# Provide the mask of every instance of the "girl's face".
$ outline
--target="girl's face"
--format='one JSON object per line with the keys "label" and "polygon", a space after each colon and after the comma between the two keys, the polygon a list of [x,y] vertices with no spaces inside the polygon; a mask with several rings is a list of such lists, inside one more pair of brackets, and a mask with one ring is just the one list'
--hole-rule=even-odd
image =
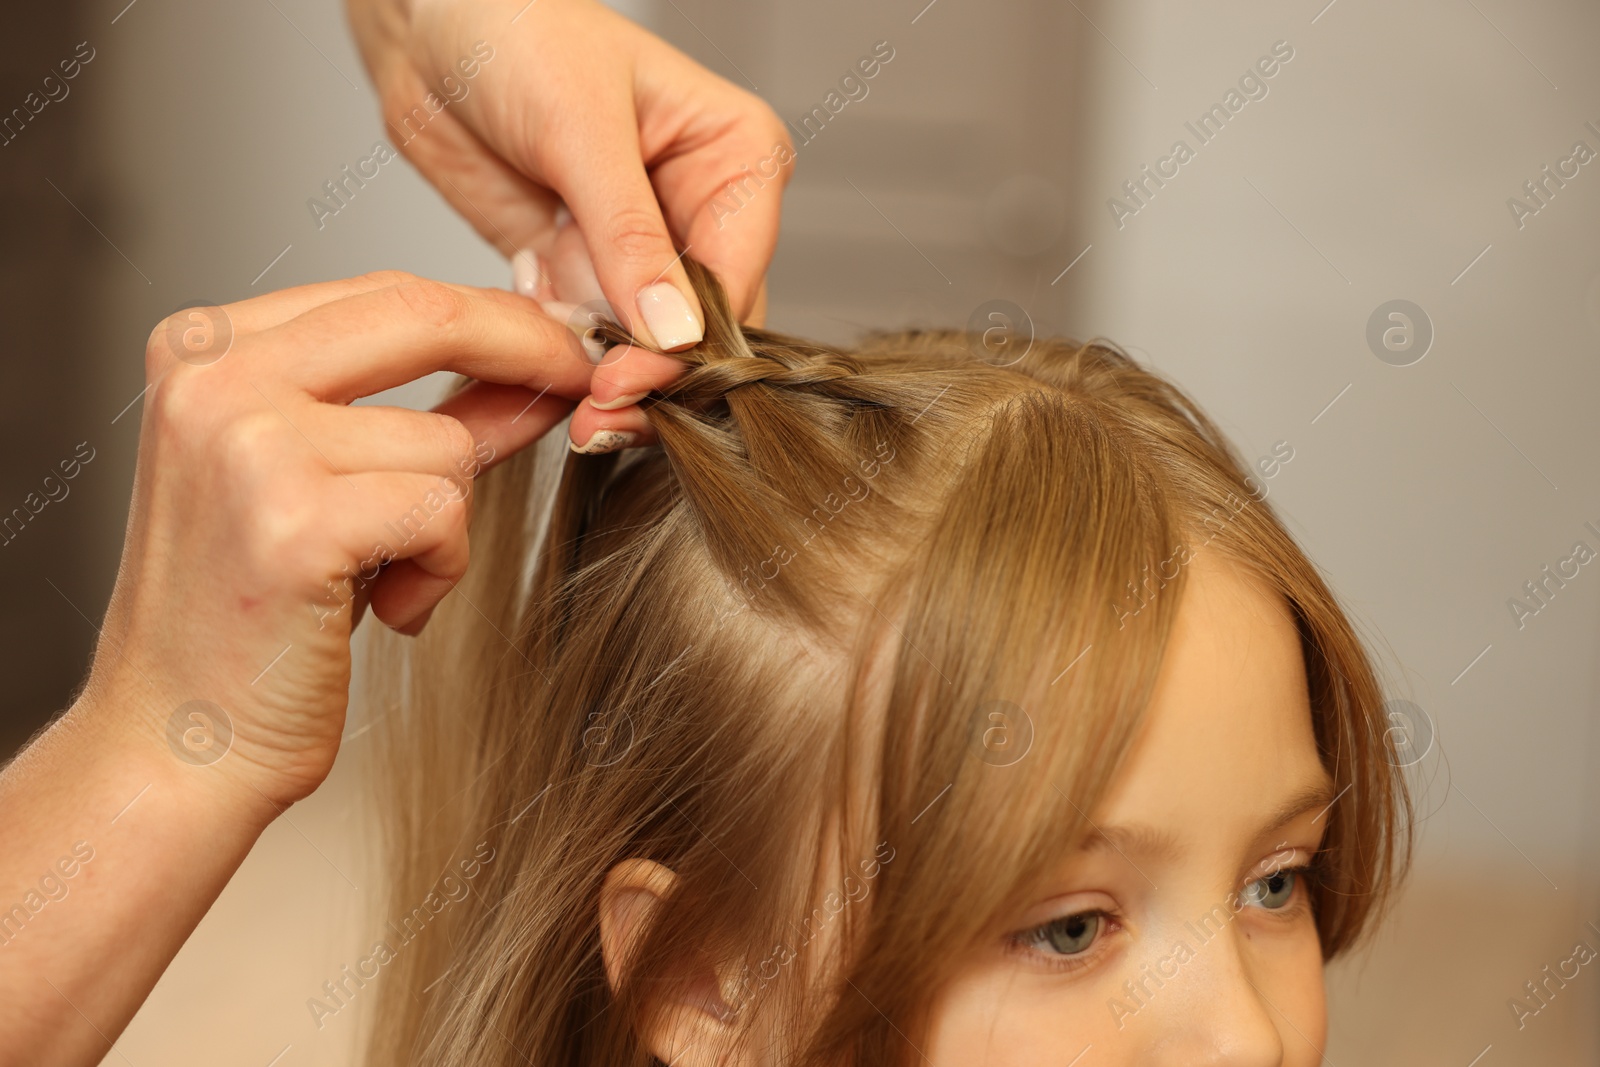
{"label": "girl's face", "polygon": [[1090,817],[1095,831],[1081,851],[1063,858],[1047,889],[1010,919],[1007,930],[976,950],[936,1001],[922,1057],[934,1066],[1043,1067],[1138,1065],[1315,1065],[1321,1061],[1326,1029],[1322,957],[1303,872],[1317,854],[1335,797],[1315,745],[1300,642],[1285,604],[1225,561],[1203,553],[1194,559],[1146,725],[1116,786]]}

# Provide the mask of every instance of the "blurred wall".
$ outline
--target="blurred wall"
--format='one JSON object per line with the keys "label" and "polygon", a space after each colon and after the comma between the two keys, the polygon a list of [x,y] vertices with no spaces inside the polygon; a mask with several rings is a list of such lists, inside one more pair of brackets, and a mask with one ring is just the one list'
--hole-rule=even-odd
{"label": "blurred wall", "polygon": [[[1284,443],[1294,454],[1267,483],[1275,502],[1385,652],[1393,692],[1419,707],[1419,855],[1415,880],[1371,952],[1333,969],[1334,1064],[1596,1062],[1600,982],[1586,973],[1519,1031],[1506,1003],[1596,921],[1595,649],[1600,633],[1600,582],[1583,571],[1520,626],[1506,603],[1600,524],[1592,429],[1600,332],[1600,171],[1586,165],[1519,226],[1506,202],[1583,140],[1599,151],[1598,11],[1575,0],[1366,3],[1040,3],[640,0],[624,9],[711,68],[758,91],[796,124],[878,40],[895,52],[870,89],[802,148],[771,283],[774,326],[829,337],[910,322],[963,325],[1000,307],[1017,328],[1113,337],[1191,390],[1253,460]],[[113,576],[133,467],[143,342],[153,322],[187,301],[226,302],[263,290],[390,266],[485,286],[505,283],[507,268],[403,163],[388,168],[319,232],[304,202],[385,133],[337,5],[304,0],[228,5],[118,0],[89,7],[78,31],[7,40],[18,89],[86,36],[98,51],[68,100],[43,112],[74,152],[65,119],[83,122],[83,166],[62,163],[54,205],[31,172],[0,153],[8,189],[22,189],[41,238],[7,227],[16,312],[7,404],[32,421],[9,423],[4,485],[25,494],[32,471],[89,438],[99,451],[48,529],[51,563],[4,558],[18,725],[64,704],[93,634]],[[359,923],[371,859],[363,843],[360,720],[328,785],[272,828],[117,1046],[132,1064],[347,1064],[361,1004],[316,1026],[304,1003],[364,948]],[[1286,57],[1228,107],[1226,94],[1276,44]],[[84,262],[27,271],[49,249],[76,248]],[[1382,342],[1396,300],[1412,325]],[[1210,130],[1189,130],[1218,103]]]}
{"label": "blurred wall", "polygon": [[[1419,705],[1438,742],[1415,767],[1421,848],[1415,879],[1372,955],[1334,968],[1332,1063],[1544,1064],[1599,1061],[1600,981],[1575,980],[1522,1028],[1508,1004],[1541,969],[1571,957],[1575,941],[1594,945],[1596,844],[1595,649],[1600,646],[1600,582],[1580,573],[1541,605],[1523,590],[1583,542],[1600,549],[1600,478],[1595,469],[1594,401],[1600,394],[1600,170],[1586,164],[1533,215],[1507,207],[1513,196],[1537,208],[1522,186],[1570,155],[1577,140],[1600,152],[1599,8],[1576,0],[1423,2],[1383,5],[1315,0],[1302,4],[1101,5],[1088,66],[1081,209],[1093,249],[1075,269],[1074,326],[1118,338],[1191,389],[1252,459],[1286,441],[1295,456],[1266,484],[1296,533],[1388,655],[1392,692]],[[1290,58],[1209,128],[1199,121],[1277,43]],[[1194,150],[1172,178],[1126,193],[1181,138]],[[1391,352],[1381,338],[1397,299],[1416,328],[1410,348]],[[1514,596],[1538,613],[1513,613]]]}
{"label": "blurred wall", "polygon": [[89,660],[109,571],[104,550],[86,516],[85,499],[116,485],[101,452],[107,437],[89,416],[85,400],[96,368],[88,318],[78,305],[86,291],[85,280],[105,246],[80,211],[104,217],[103,188],[90,181],[86,145],[90,111],[84,100],[105,92],[106,78],[92,42],[82,49],[83,4],[66,2],[13,12],[0,36],[0,234],[0,320],[6,325],[0,400],[0,572],[7,595],[0,601],[0,654],[9,693],[0,716],[0,753],[10,754],[53,713],[66,705]]}

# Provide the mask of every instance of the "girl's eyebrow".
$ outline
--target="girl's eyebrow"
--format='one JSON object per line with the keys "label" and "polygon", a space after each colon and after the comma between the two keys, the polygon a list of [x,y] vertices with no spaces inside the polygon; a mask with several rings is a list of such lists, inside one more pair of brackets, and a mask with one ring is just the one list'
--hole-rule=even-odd
{"label": "girl's eyebrow", "polygon": [[[1098,826],[1092,824],[1092,832],[1083,840],[1083,851],[1113,850],[1127,858],[1129,854],[1172,862],[1181,861],[1186,851],[1182,842],[1169,831],[1145,824]],[[1299,789],[1267,816],[1256,838],[1264,839],[1309,812],[1329,810],[1343,793],[1335,794],[1331,781],[1324,777]]]}
{"label": "girl's eyebrow", "polygon": [[1129,824],[1104,827],[1095,826],[1082,845],[1083,851],[1113,850],[1127,859],[1129,852],[1142,857],[1175,863],[1181,861],[1186,851],[1180,840],[1170,831],[1145,824]]}
{"label": "girl's eyebrow", "polygon": [[1274,811],[1262,828],[1260,836],[1265,837],[1311,811],[1318,811],[1317,821],[1349,790],[1349,785],[1336,794],[1331,781],[1324,775],[1313,784],[1307,786],[1294,793],[1287,801]]}

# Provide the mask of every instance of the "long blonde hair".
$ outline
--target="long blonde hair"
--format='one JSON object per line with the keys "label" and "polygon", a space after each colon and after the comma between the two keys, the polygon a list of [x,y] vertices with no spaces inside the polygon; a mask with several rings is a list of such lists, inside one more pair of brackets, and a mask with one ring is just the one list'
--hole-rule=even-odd
{"label": "long blonde hair", "polygon": [[[707,314],[705,342],[681,355],[690,369],[644,405],[661,443],[609,457],[526,451],[478,481],[471,571],[416,642],[377,639],[376,708],[389,869],[384,917],[415,916],[428,927],[390,950],[373,1022],[369,1062],[386,1065],[624,1067],[655,1063],[636,1033],[692,959],[715,963],[741,1025],[762,1018],[787,1036],[785,1063],[900,1063],[957,946],[982,936],[1086,830],[1085,817],[1114,777],[1142,719],[1193,552],[1224,552],[1281,594],[1301,633],[1318,745],[1343,802],[1333,809],[1313,901],[1324,953],[1330,957],[1354,943],[1404,867],[1410,808],[1399,774],[1385,758],[1380,686],[1354,629],[1216,428],[1182,393],[1108,344],[1037,340],[1018,364],[995,367],[967,334],[940,330],[876,337],[849,351],[739,327],[710,272],[689,264]],[[658,861],[678,876],[615,990],[608,984],[599,946],[598,892],[608,870],[630,857]],[[470,892],[436,909],[441,875],[470,880]]]}

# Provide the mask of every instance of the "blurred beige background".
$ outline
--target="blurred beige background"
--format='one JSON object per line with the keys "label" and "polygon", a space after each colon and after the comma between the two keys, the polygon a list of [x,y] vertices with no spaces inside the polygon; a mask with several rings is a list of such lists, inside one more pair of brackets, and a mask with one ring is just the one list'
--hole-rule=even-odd
{"label": "blurred beige background", "polygon": [[[1520,1031],[1507,1002],[1599,923],[1595,648],[1600,647],[1600,578],[1583,571],[1520,629],[1506,603],[1600,523],[1596,405],[1600,388],[1600,163],[1585,166],[1519,227],[1506,202],[1581,139],[1600,152],[1600,7],[1577,0],[1077,2],[633,0],[623,10],[797,122],[876,41],[890,41],[896,58],[812,143],[802,147],[771,287],[774,326],[829,337],[908,322],[962,325],[988,300],[1008,299],[1041,331],[1111,336],[1192,390],[1252,458],[1288,441],[1295,456],[1269,485],[1273,498],[1384,653],[1394,693],[1421,706],[1437,740],[1417,766],[1421,845],[1415,879],[1370,952],[1333,969],[1333,1065],[1600,1063],[1600,978],[1588,967]],[[186,301],[227,302],[264,289],[392,266],[473,284],[505,285],[510,272],[404,163],[391,164],[319,232],[305,202],[385,134],[338,5],[325,0],[117,1],[84,8],[77,33],[99,49],[68,107],[85,131],[82,160],[52,176],[79,215],[55,208],[86,264],[52,314],[89,337],[59,439],[97,443],[96,479],[49,518],[75,553],[57,572],[4,562],[14,609],[51,612],[80,658],[93,632],[55,598],[69,595],[87,617],[103,611],[125,520],[138,420],[111,421],[142,389],[140,354],[151,324]],[[305,1002],[362,950],[363,890],[373,873],[364,820],[361,721],[356,719],[332,780],[272,828],[107,1059],[140,1066],[350,1064],[361,1003],[316,1026]],[[1377,353],[1367,341],[1369,318],[1393,299],[1417,305],[1433,333],[1427,352]],[[1206,144],[1188,130],[1280,41],[1294,53]],[[1195,153],[1159,186],[1144,176],[1182,137]],[[8,182],[32,190],[47,172],[12,168]],[[59,707],[32,696],[19,721]]]}

